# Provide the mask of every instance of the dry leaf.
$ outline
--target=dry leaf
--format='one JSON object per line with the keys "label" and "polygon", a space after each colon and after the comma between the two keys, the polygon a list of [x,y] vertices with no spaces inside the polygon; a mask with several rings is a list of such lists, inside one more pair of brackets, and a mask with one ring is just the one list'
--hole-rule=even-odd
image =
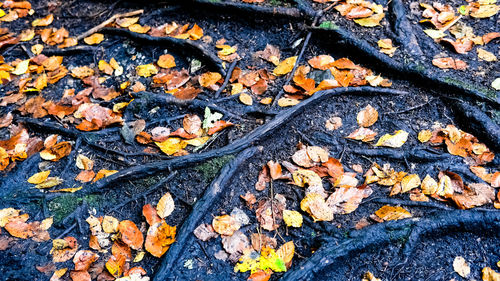
{"label": "dry leaf", "polygon": [[301,214],[299,212],[292,210],[284,210],[283,213],[283,219],[286,225],[290,227],[301,227],[303,222],[303,218]]}
{"label": "dry leaf", "polygon": [[104,39],[104,35],[99,33],[95,33],[83,39],[86,44],[91,45],[95,45],[101,43]]}
{"label": "dry leaf", "polygon": [[213,218],[212,225],[213,229],[218,233],[222,235],[226,235],[229,236],[231,235],[240,228],[240,224],[231,216],[229,215],[223,215],[221,216],[217,216]]}
{"label": "dry leaf", "polygon": [[174,201],[170,193],[168,192],[162,196],[158,202],[156,208],[159,218],[160,216],[163,220],[164,219],[170,215],[173,211],[175,207]]}
{"label": "dry leaf", "polygon": [[28,183],[35,184],[40,184],[46,181],[51,171],[49,170],[45,171],[43,171],[35,174],[28,178]]}
{"label": "dry leaf", "polygon": [[407,140],[409,134],[406,132],[402,130],[397,130],[399,131],[395,131],[393,135],[387,134],[381,137],[375,145],[376,146],[384,146],[388,147],[397,148],[401,147]]}
{"label": "dry leaf", "polygon": [[273,74],[277,76],[282,76],[291,72],[296,62],[297,58],[297,56],[292,56],[294,57],[290,57],[280,62],[273,71]]}
{"label": "dry leaf", "polygon": [[412,216],[408,211],[403,208],[398,206],[394,207],[394,206],[385,205],[375,212],[375,215],[381,219],[385,221],[396,220],[408,218],[412,217]]}
{"label": "dry leaf", "polygon": [[144,239],[143,235],[141,232],[133,222],[129,220],[124,220],[119,223],[118,230],[121,236],[122,241],[133,249],[138,250],[142,248],[142,243],[143,245]]}
{"label": "dry leaf", "polygon": [[367,105],[363,110],[359,112],[357,116],[357,120],[358,124],[362,127],[369,127],[373,125],[378,119],[378,114],[377,110],[370,105]]}

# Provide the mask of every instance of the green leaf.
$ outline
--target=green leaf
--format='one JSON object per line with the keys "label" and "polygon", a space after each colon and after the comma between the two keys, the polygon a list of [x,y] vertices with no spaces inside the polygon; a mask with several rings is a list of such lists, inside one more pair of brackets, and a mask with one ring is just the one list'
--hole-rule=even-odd
{"label": "green leaf", "polygon": [[205,129],[209,129],[213,127],[215,122],[221,119],[223,116],[221,113],[215,112],[213,114],[207,106],[205,109],[204,119],[202,125],[204,130]]}

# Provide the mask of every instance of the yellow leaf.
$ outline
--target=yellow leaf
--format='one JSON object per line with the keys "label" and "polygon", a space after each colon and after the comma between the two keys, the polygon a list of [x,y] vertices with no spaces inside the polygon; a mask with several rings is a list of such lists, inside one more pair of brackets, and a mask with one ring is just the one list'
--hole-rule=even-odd
{"label": "yellow leaf", "polygon": [[119,220],[111,216],[106,216],[108,215],[104,216],[102,223],[102,228],[104,232],[109,233],[114,233],[118,232]]}
{"label": "yellow leaf", "polygon": [[20,211],[13,208],[3,208],[5,209],[0,209],[0,227],[5,227],[5,225],[10,221],[8,220],[12,217],[19,216],[20,212]]}
{"label": "yellow leaf", "polygon": [[116,170],[110,170],[102,169],[98,171],[94,179],[93,178],[93,182],[95,182],[105,177],[107,177],[113,174],[119,172]]}
{"label": "yellow leaf", "polygon": [[499,281],[500,279],[500,274],[489,267],[485,267],[482,271],[482,280],[485,281]]}
{"label": "yellow leaf", "polygon": [[172,213],[175,208],[174,200],[173,199],[170,193],[167,192],[167,193],[162,196],[158,202],[157,206],[156,207],[157,213],[163,220],[167,217]]}
{"label": "yellow leaf", "polygon": [[310,214],[314,221],[333,221],[333,211],[328,205],[325,201],[323,195],[316,193],[308,193],[303,199],[300,204],[301,209],[306,212]]}
{"label": "yellow leaf", "polygon": [[73,193],[77,191],[82,189],[84,187],[82,186],[74,188],[65,188],[54,190],[50,190],[50,192],[64,192]]}
{"label": "yellow leaf", "polygon": [[129,30],[136,33],[140,33],[142,34],[148,32],[151,28],[151,27],[146,25],[144,26],[140,26],[142,25],[135,23],[137,24],[133,24],[128,27]]}
{"label": "yellow leaf", "polygon": [[171,137],[166,140],[162,142],[155,142],[155,144],[159,147],[161,151],[168,155],[171,155],[182,150],[183,149],[187,146],[187,143],[179,138],[178,138]]}
{"label": "yellow leaf", "polygon": [[32,22],[32,26],[37,27],[37,26],[39,27],[46,26],[50,25],[53,21],[54,17],[53,18],[53,14],[50,14],[43,18],[37,19],[36,19]]}
{"label": "yellow leaf", "polygon": [[116,22],[120,27],[126,28],[132,25],[133,24],[137,23],[139,19],[139,17],[128,17],[130,18],[125,18],[117,19]]}
{"label": "yellow leaf", "polygon": [[148,77],[152,75],[154,75],[158,73],[158,69],[152,64],[148,64],[144,65],[140,65],[136,67],[137,76],[138,75],[144,77]]}
{"label": "yellow leaf", "polygon": [[222,49],[218,51],[218,55],[227,56],[232,54],[236,52],[237,50],[237,48],[236,47],[232,47],[229,45],[216,45],[216,48],[220,49]]}
{"label": "yellow leaf", "polygon": [[489,5],[480,5],[478,9],[471,10],[470,16],[471,16],[475,18],[487,18],[493,16],[500,10],[500,6],[493,4]]}
{"label": "yellow leaf", "polygon": [[382,281],[381,279],[377,278],[369,271],[367,271],[364,275],[362,280],[360,281]]}
{"label": "yellow leaf", "polygon": [[144,257],[146,252],[142,251],[141,251],[139,252],[138,252],[133,261],[135,263],[142,261],[142,260]]}
{"label": "yellow leaf", "polygon": [[427,195],[431,195],[436,193],[438,188],[438,184],[433,178],[428,175],[426,175],[426,176],[422,182],[421,185],[422,193]]}
{"label": "yellow leaf", "polygon": [[403,193],[411,190],[421,185],[421,181],[418,175],[416,174],[411,174],[404,177],[401,182],[401,193]]}
{"label": "yellow leaf", "polygon": [[47,230],[52,226],[53,222],[53,217],[48,217],[50,218],[47,218],[43,220],[42,221],[40,225],[40,228],[43,230]]}
{"label": "yellow leaf", "polygon": [[242,102],[244,104],[249,106],[253,104],[253,100],[251,96],[250,95],[245,93],[241,93],[239,97],[240,102]]}
{"label": "yellow leaf", "polygon": [[189,145],[191,145],[197,147],[202,145],[206,143],[210,138],[209,136],[205,136],[203,137],[199,137],[192,139],[188,140],[184,140],[183,142]]}
{"label": "yellow leaf", "polygon": [[104,39],[104,35],[99,33],[95,33],[91,35],[90,36],[83,39],[85,43],[89,45],[93,45],[101,43]]}
{"label": "yellow leaf", "polygon": [[445,37],[446,35],[443,31],[439,30],[431,29],[425,29],[424,32],[425,33],[430,37],[434,39],[437,39]]}
{"label": "yellow leaf", "polygon": [[437,195],[442,196],[447,196],[452,195],[454,191],[450,177],[446,175],[443,175],[439,181],[438,186],[436,192]]}
{"label": "yellow leaf", "polygon": [[432,136],[432,132],[429,130],[421,130],[418,135],[418,139],[421,143],[425,143],[425,142],[429,141]]}
{"label": "yellow leaf", "polygon": [[477,48],[477,54],[479,59],[483,60],[488,62],[497,61],[497,57],[492,53],[488,51],[481,48]]}
{"label": "yellow leaf", "polygon": [[12,71],[10,72],[15,75],[20,75],[24,74],[28,71],[29,61],[30,61],[28,58],[27,60],[21,61],[21,62],[17,64],[16,68]]}
{"label": "yellow leaf", "polygon": [[118,113],[120,113],[131,101],[127,102],[121,102],[113,105],[113,112]]}
{"label": "yellow leaf", "polygon": [[213,217],[212,226],[214,230],[214,231],[222,235],[226,235],[229,236],[233,235],[235,231],[237,231],[240,227],[240,225],[237,220],[233,217],[229,215],[224,215],[220,216]]}
{"label": "yellow leaf", "polygon": [[163,68],[171,68],[176,66],[175,59],[173,56],[169,54],[164,54],[166,55],[161,55],[157,63],[158,65],[159,66]]}
{"label": "yellow leaf", "polygon": [[26,41],[30,41],[35,36],[35,32],[34,29],[26,29],[28,30],[23,30],[19,36],[19,40],[24,42]]}
{"label": "yellow leaf", "polygon": [[467,279],[470,273],[470,267],[467,263],[465,259],[461,256],[456,256],[453,263],[453,267],[456,273],[457,273],[462,277]]}
{"label": "yellow leaf", "polygon": [[45,181],[48,177],[51,171],[49,170],[45,171],[43,171],[35,174],[30,177],[27,181],[32,184],[39,184]]}
{"label": "yellow leaf", "polygon": [[403,130],[399,130],[394,133],[394,135],[386,134],[379,139],[375,146],[383,146],[395,148],[401,147],[407,140],[409,134]]}
{"label": "yellow leaf", "polygon": [[200,75],[200,76],[198,80],[200,85],[203,87],[209,87],[213,85],[222,78],[222,75],[220,73],[214,72],[207,72]]}
{"label": "yellow leaf", "polygon": [[287,107],[296,105],[301,102],[297,99],[288,98],[280,98],[278,101],[278,105],[281,107]]}
{"label": "yellow leaf", "polygon": [[292,56],[294,57],[290,57],[280,62],[276,67],[273,72],[273,74],[277,76],[281,76],[287,74],[292,71],[297,59],[297,56]]}
{"label": "yellow leaf", "polygon": [[371,16],[366,18],[354,19],[355,22],[360,25],[364,27],[374,27],[380,25],[380,21],[384,18],[385,14],[383,13],[376,13]]}
{"label": "yellow leaf", "polygon": [[45,180],[45,181],[41,183],[36,185],[35,187],[39,189],[44,189],[53,187],[58,185],[62,183],[63,181],[64,180],[58,177],[50,177]]}
{"label": "yellow leaf", "polygon": [[301,214],[299,212],[292,210],[284,210],[283,213],[283,218],[285,222],[286,225],[290,227],[301,227],[303,222],[303,218]]}
{"label": "yellow leaf", "polygon": [[394,207],[393,206],[385,205],[375,212],[375,215],[379,217],[381,219],[385,221],[396,220],[413,217],[412,216],[408,211],[403,208],[398,206]]}

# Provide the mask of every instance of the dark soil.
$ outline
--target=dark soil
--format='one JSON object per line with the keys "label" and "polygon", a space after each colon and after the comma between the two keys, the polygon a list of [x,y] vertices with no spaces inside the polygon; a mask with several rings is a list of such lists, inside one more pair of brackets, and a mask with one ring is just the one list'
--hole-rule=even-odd
{"label": "dark soil", "polygon": [[[90,231],[85,220],[90,213],[132,220],[141,228],[143,204],[155,203],[167,190],[172,194],[176,205],[175,211],[167,218],[168,225],[176,225],[183,244],[174,244],[161,260],[148,255],[134,266],[142,266],[153,280],[245,280],[249,273],[235,273],[233,263],[216,259],[213,255],[222,249],[221,237],[202,243],[191,233],[200,223],[211,223],[213,217],[240,208],[250,217],[250,224],[241,229],[248,237],[259,227],[254,210],[249,209],[240,197],[248,191],[254,193],[258,199],[269,197],[269,189],[258,193],[254,186],[262,166],[270,160],[289,161],[299,142],[324,147],[349,170],[355,164],[361,164],[365,172],[372,163],[389,163],[395,169],[435,178],[440,170],[456,172],[468,183],[483,182],[469,170],[463,158],[451,155],[443,148],[435,149],[416,140],[417,133],[438,123],[443,125],[452,124],[477,136],[496,154],[500,153],[498,143],[500,112],[498,91],[491,90],[490,83],[500,75],[499,63],[478,61],[475,51],[457,57],[470,64],[466,71],[444,71],[431,65],[431,61],[437,53],[453,53],[449,47],[437,44],[424,34],[417,14],[413,13],[406,1],[403,5],[423,54],[418,57],[407,50],[393,26],[394,16],[388,12],[380,27],[365,29],[343,18],[333,8],[321,16],[318,22],[335,22],[336,28],[311,29],[311,11],[324,9],[328,4],[313,4],[309,1],[267,1],[272,5],[300,11],[298,15],[272,15],[263,10],[250,11],[238,1],[228,1],[229,7],[220,6],[224,1],[191,1],[175,5],[156,1],[145,4],[137,1],[87,1],[55,1],[56,6],[44,1],[31,1],[38,18],[50,12],[55,14],[54,27],[65,27],[74,37],[115,14],[138,9],[145,9],[139,23],[155,27],[167,22],[196,23],[215,41],[224,37],[229,45],[238,45],[239,68],[272,70],[275,66],[251,55],[270,44],[280,47],[282,59],[298,54],[302,45],[295,43],[313,32],[301,63],[319,54],[328,54],[336,58],[346,57],[394,82],[391,88],[400,92],[378,92],[369,87],[353,92],[346,91],[320,97],[321,92],[293,108],[278,108],[257,103],[247,107],[234,98],[217,100],[209,90],[199,95],[197,99],[217,106],[235,115],[223,118],[238,125],[225,130],[208,146],[187,156],[174,157],[143,153],[144,145],[125,143],[117,127],[86,133],[61,127],[54,118],[34,119],[16,114],[15,123],[25,123],[31,134],[44,138],[53,133],[62,134],[63,140],[74,141],[74,150],[94,159],[97,169],[113,169],[121,172],[72,194],[43,193],[26,182],[42,162],[38,154],[26,159],[0,178],[0,209],[10,207],[21,209],[35,221],[54,215],[55,225],[50,229],[51,237],[75,236],[83,249],[87,249]],[[401,258],[414,225],[405,226],[393,239],[371,246],[360,244],[359,249],[317,265],[317,270],[304,280],[360,280],[367,270],[383,280],[464,280],[453,271],[453,259],[460,254],[471,264],[471,278],[479,281],[481,269],[486,266],[497,270],[496,264],[500,259],[500,212],[489,205],[463,212],[464,217],[479,213],[490,216],[490,228],[475,232],[465,227],[445,228],[421,235],[408,259]],[[374,193],[351,214],[336,216],[333,222],[315,222],[304,212],[304,225],[300,228],[288,228],[283,225],[275,232],[263,232],[281,242],[293,240],[296,248],[291,271],[295,273],[312,258],[322,254],[325,248],[341,245],[379,225],[354,230],[356,223],[372,214],[390,200],[410,211],[414,218],[427,218],[451,212],[454,206],[434,200],[430,205],[412,204],[407,193],[389,197],[389,188],[373,184]],[[193,59],[204,60],[203,54],[181,48],[132,39],[127,36],[106,34],[105,41],[90,51],[64,54],[64,66],[97,65],[98,60],[115,58],[125,69],[122,78],[105,81],[109,87],[132,79],[150,85],[152,79],[135,76],[135,66],[152,62],[167,51],[175,57],[179,68],[188,68]],[[51,241],[41,243],[15,239],[10,248],[0,252],[0,280],[49,280],[34,267],[51,262]],[[181,127],[184,114],[193,113],[202,116],[204,107],[159,104],[156,99],[140,98],[126,109],[126,122],[144,118],[148,128],[164,125],[174,128]],[[356,114],[369,103],[379,111],[379,120],[371,127],[379,136],[399,130],[406,130],[411,135],[402,149],[382,148],[344,138],[357,128]],[[486,114],[487,121],[494,125],[487,132],[469,124],[456,109],[455,102],[462,102]],[[274,181],[274,193],[283,194],[287,200],[287,209],[298,210],[305,191],[282,181]],[[73,178],[79,172],[74,163],[76,154],[51,164],[50,170],[62,172],[69,187],[78,184]],[[65,88],[84,89],[81,81],[67,78],[43,90],[46,100],[59,100]],[[29,58],[21,46],[29,47],[40,39],[36,38],[32,41],[1,49],[6,61]],[[498,31],[498,15],[489,19],[468,21],[477,34]],[[377,41],[382,38],[393,38],[400,48],[392,59],[378,52]],[[263,97],[276,97],[286,79],[286,75],[273,81]],[[332,116],[341,116],[343,125],[339,130],[328,131],[324,123]],[[30,20],[3,24],[11,30],[22,30],[28,27]],[[212,198],[209,191],[220,181],[223,192]],[[217,70],[216,66],[205,63],[195,74]],[[498,53],[500,41],[496,38],[485,49]],[[0,106],[0,117],[15,109],[18,105]],[[281,273],[275,273],[270,280],[294,280]],[[486,168],[499,169],[500,161],[497,156]],[[216,54],[213,43],[203,45],[206,52]],[[11,86],[1,85],[0,97],[12,90]],[[0,130],[0,140],[9,138],[8,128]],[[172,173],[177,173],[163,185],[155,186]],[[129,101],[128,97],[119,97],[112,102]],[[57,266],[73,268],[72,261]],[[331,184],[323,182],[329,193],[333,190]],[[148,88],[153,93],[161,93],[162,89]],[[452,1],[455,6],[466,2]],[[387,7],[387,1],[376,2]],[[380,235],[392,235],[381,230]]]}

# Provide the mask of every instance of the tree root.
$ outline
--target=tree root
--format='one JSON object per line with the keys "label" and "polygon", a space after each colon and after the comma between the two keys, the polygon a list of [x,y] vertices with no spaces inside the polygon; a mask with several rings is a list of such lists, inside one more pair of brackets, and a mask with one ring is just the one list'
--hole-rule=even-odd
{"label": "tree root", "polygon": [[116,14],[111,17],[100,24],[81,34],[76,37],[77,40],[80,40],[93,34],[94,33],[98,32],[106,26],[114,21],[114,20],[125,17],[129,17],[139,15],[141,14],[145,11],[141,9],[142,10],[138,10],[121,14]]}
{"label": "tree root", "polygon": [[222,65],[222,60],[218,58],[215,54],[207,50],[204,46],[199,43],[195,42],[191,40],[184,40],[166,36],[164,37],[157,37],[139,33],[133,32],[127,29],[104,27],[106,28],[101,29],[102,33],[121,36],[124,36],[132,40],[144,41],[150,44],[165,45],[170,46],[176,48],[182,52],[187,53],[191,51],[200,56],[201,60],[215,68],[222,76],[226,76],[226,72]]}
{"label": "tree root", "polygon": [[[279,16],[289,18],[303,18],[303,14],[300,9],[295,8],[275,7],[262,5],[250,4],[240,2],[226,1],[200,0],[191,0],[196,4],[217,9],[218,13],[221,10],[228,10],[240,13],[247,15],[252,15],[252,17],[259,16]],[[192,5],[191,1],[186,1],[186,4]]]}
{"label": "tree root", "polygon": [[234,70],[238,62],[238,60],[234,60],[230,65],[227,72],[223,83],[214,95],[217,100],[220,96],[220,95],[224,90],[227,86]]}
{"label": "tree root", "polygon": [[451,102],[453,106],[452,108],[454,112],[458,118],[462,127],[480,139],[491,148],[497,151],[500,151],[500,126],[490,119],[483,111],[478,108],[468,104],[462,101],[456,100]]}
{"label": "tree root", "polygon": [[158,94],[150,92],[143,91],[143,92],[134,93],[133,96],[136,97],[136,100],[142,100],[148,102],[153,102],[156,104],[174,104],[172,105],[191,107],[203,110],[207,107],[214,111],[220,112],[229,118],[233,118],[240,121],[246,119],[238,114],[229,111],[215,104],[210,102],[197,99],[189,100],[184,100],[178,99],[171,95]]}
{"label": "tree root", "polygon": [[351,233],[351,238],[347,239],[342,242],[333,241],[325,244],[309,258],[286,273],[281,280],[312,280],[324,270],[335,264],[336,260],[361,251],[368,251],[375,248],[379,248],[391,243],[397,242],[408,238],[403,250],[404,258],[408,260],[423,235],[436,234],[446,235],[451,230],[457,231],[496,235],[500,230],[500,212],[460,211],[447,211],[440,211],[435,215],[422,218],[413,218],[382,223],[367,227]]}
{"label": "tree root", "polygon": [[379,148],[375,149],[352,149],[352,152],[358,155],[362,155],[368,157],[376,157],[387,158],[395,160],[400,160],[405,159],[412,162],[417,162],[422,163],[439,161],[448,160],[453,156],[449,154],[444,153],[440,153],[429,149],[424,149],[416,148],[409,150],[400,150],[388,148]]}
{"label": "tree root", "polygon": [[126,179],[137,179],[153,175],[159,172],[188,166],[208,160],[217,157],[237,153],[248,147],[253,145],[278,129],[292,118],[301,113],[309,107],[315,105],[320,102],[340,94],[380,94],[397,95],[405,93],[400,91],[388,88],[362,87],[351,87],[349,88],[338,88],[317,92],[311,97],[295,106],[281,112],[270,122],[257,128],[241,139],[237,140],[226,146],[206,152],[198,154],[192,154],[178,157],[168,160],[154,162],[122,170],[93,184],[90,188],[85,190],[89,192],[97,192],[114,183]]}
{"label": "tree root", "polygon": [[252,147],[243,151],[234,159],[223,167],[218,176],[205,191],[203,197],[198,200],[189,216],[184,222],[180,228],[176,237],[176,241],[169,249],[167,253],[163,258],[153,280],[165,280],[169,275],[174,265],[178,264],[178,260],[185,249],[187,243],[193,239],[193,230],[199,225],[216,201],[226,190],[230,186],[230,182],[233,176],[239,168],[244,162],[255,154],[258,150],[262,151],[263,147]]}
{"label": "tree root", "polygon": [[419,57],[423,55],[423,53],[418,43],[417,39],[415,35],[412,31],[412,26],[407,17],[405,7],[402,0],[392,0],[389,5],[390,10],[392,17],[392,23],[393,31],[397,34],[396,39],[399,44],[410,54],[415,57]]}
{"label": "tree root", "polygon": [[72,46],[74,47],[69,47],[62,49],[53,48],[49,48],[42,50],[42,54],[46,55],[47,56],[64,56],[78,54],[83,52],[94,53],[98,50],[98,48],[93,46]]}
{"label": "tree root", "polygon": [[314,27],[309,27],[315,32],[321,34],[329,33],[335,35],[345,42],[345,44],[355,48],[369,59],[374,60],[374,64],[383,64],[386,69],[391,71],[397,76],[407,79],[407,77],[414,77],[417,82],[426,86],[438,89],[437,94],[443,97],[448,97],[450,92],[456,95],[474,99],[486,102],[496,107],[500,106],[500,97],[496,100],[489,97],[483,92],[476,89],[472,86],[461,85],[450,80],[445,77],[442,78],[434,76],[429,70],[421,69],[416,65],[404,65],[389,57],[381,53],[374,47],[367,42],[358,38],[351,32],[339,26],[335,26],[329,29]]}

